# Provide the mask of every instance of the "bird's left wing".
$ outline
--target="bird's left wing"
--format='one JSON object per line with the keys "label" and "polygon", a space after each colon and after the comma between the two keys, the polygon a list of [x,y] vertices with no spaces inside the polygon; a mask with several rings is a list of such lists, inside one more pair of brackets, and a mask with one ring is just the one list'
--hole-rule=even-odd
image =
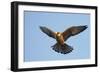
{"label": "bird's left wing", "polygon": [[56,38],[56,33],[49,29],[49,28],[42,26],[40,26],[40,29],[46,34],[50,37],[55,38]]}
{"label": "bird's left wing", "polygon": [[72,36],[76,35],[83,31],[87,28],[86,24],[85,26],[74,26],[69,28],[62,33],[62,34],[65,42],[70,36]]}

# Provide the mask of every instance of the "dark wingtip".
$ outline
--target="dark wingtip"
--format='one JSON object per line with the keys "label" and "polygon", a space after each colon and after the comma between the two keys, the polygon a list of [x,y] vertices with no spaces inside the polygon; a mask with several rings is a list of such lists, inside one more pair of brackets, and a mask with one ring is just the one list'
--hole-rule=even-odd
{"label": "dark wingtip", "polygon": [[88,28],[88,26],[86,25],[83,27]]}
{"label": "dark wingtip", "polygon": [[82,26],[81,26],[83,30],[87,29],[89,27],[86,25]]}
{"label": "dark wingtip", "polygon": [[42,31],[43,27],[43,26],[39,26],[39,27]]}
{"label": "dark wingtip", "polygon": [[88,28],[88,26],[87,25],[83,26],[84,28],[83,27],[84,30]]}
{"label": "dark wingtip", "polygon": [[44,26],[39,26],[41,28]]}

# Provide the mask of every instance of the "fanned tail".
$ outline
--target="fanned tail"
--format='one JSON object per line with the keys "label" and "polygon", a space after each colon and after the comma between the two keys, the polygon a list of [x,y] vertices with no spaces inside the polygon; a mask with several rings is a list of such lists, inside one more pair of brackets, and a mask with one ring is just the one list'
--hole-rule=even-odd
{"label": "fanned tail", "polygon": [[64,43],[65,44],[61,45],[58,43],[56,43],[56,44],[52,46],[53,50],[55,50],[57,52],[62,54],[66,54],[72,52],[73,48],[70,46]]}

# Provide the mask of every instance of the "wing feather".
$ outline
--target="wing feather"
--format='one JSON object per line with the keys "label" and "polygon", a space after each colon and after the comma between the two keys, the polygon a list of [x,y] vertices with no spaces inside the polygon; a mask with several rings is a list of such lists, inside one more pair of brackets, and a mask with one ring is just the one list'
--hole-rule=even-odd
{"label": "wing feather", "polygon": [[56,33],[49,29],[49,28],[42,26],[40,26],[40,29],[46,34],[50,37],[55,38],[56,37]]}
{"label": "wing feather", "polygon": [[65,42],[70,36],[72,36],[76,35],[83,31],[87,28],[87,25],[83,26],[74,26],[70,28],[69,28],[62,33],[62,34]]}

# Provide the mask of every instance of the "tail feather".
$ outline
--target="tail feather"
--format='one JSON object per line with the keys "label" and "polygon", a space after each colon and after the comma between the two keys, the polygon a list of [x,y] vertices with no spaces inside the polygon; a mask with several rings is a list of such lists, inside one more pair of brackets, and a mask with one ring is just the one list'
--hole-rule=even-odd
{"label": "tail feather", "polygon": [[66,44],[61,45],[58,43],[56,43],[56,44],[52,46],[53,50],[55,50],[57,52],[62,54],[66,54],[72,52],[73,48],[70,46]]}

